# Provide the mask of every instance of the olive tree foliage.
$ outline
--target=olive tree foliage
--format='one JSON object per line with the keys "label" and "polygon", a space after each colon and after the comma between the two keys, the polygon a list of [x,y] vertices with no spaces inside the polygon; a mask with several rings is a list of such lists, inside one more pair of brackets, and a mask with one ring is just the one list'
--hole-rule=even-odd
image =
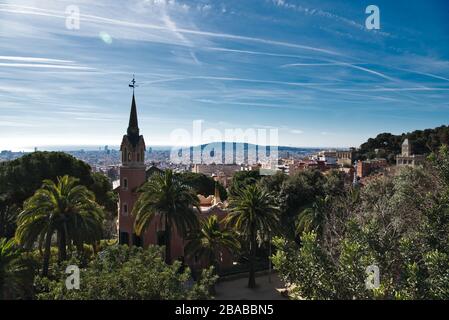
{"label": "olive tree foliage", "polygon": [[[292,296],[296,298],[313,299],[449,299],[449,193],[449,152],[443,146],[438,153],[434,154],[423,168],[403,168],[394,175],[377,178],[362,188],[349,191],[344,196],[334,197],[331,204],[325,208],[321,229],[321,235],[313,231],[302,233],[300,244],[284,238],[278,238],[274,241],[277,251],[272,260],[281,277],[291,285]],[[367,278],[366,268],[371,265],[378,265],[380,273],[380,286],[374,289],[367,289],[365,285]]]}
{"label": "olive tree foliage", "polygon": [[60,267],[55,267],[56,272],[48,278],[37,277],[35,283],[37,294],[37,299],[46,300],[165,300],[190,299],[210,299],[210,289],[218,278],[212,274],[213,268],[204,270],[198,281],[192,282],[189,268],[182,268],[179,260],[170,265],[165,264],[161,248],[154,246],[144,249],[137,247],[131,247],[118,245],[108,247],[98,255],[84,268],[80,269],[80,288],[70,290],[66,288],[65,281],[68,275],[64,272],[67,265],[78,265],[76,260],[70,261]]}

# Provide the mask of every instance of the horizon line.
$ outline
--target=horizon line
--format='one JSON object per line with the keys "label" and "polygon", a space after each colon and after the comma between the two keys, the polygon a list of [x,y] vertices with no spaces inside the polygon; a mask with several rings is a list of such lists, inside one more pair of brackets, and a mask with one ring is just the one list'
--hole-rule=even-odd
{"label": "horizon line", "polygon": [[[28,146],[24,146],[20,148],[4,148],[0,147],[0,152],[6,151],[15,152],[21,152],[28,153],[36,151],[64,151],[68,152],[73,151],[80,151],[87,148],[94,148],[98,150],[86,150],[89,151],[100,151],[97,149],[103,149],[107,146],[111,150],[118,150],[121,146],[118,144],[111,145],[109,144],[69,144],[65,145],[57,144],[52,145],[44,145]],[[302,146],[284,145],[280,145],[276,148],[285,148],[308,149],[343,149],[358,148],[353,146]],[[152,147],[172,149],[173,148],[194,148],[200,145],[177,145],[157,144],[152,144],[150,145],[146,145],[147,149]],[[223,141],[219,142],[211,142],[200,144],[205,145],[223,143],[231,143],[256,145],[262,147],[275,147],[277,146],[262,145],[258,145],[253,143],[243,142],[232,142]],[[73,148],[75,149],[68,149]]]}

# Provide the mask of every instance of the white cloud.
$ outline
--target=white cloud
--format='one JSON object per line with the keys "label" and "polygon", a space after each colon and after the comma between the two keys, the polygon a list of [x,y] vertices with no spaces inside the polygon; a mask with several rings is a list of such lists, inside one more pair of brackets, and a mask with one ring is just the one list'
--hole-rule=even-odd
{"label": "white cloud", "polygon": [[46,68],[63,69],[84,70],[94,70],[94,68],[87,67],[81,66],[64,65],[44,64],[36,64],[16,63],[0,63],[0,67],[5,67],[26,68]]}
{"label": "white cloud", "polygon": [[[324,10],[313,8],[309,8],[291,3],[289,3],[283,0],[272,0],[275,5],[286,9],[293,10],[300,12],[306,15],[315,16],[331,19],[340,22],[357,29],[361,31],[368,31],[365,26],[355,21]],[[368,30],[372,33],[384,36],[391,36],[389,33],[376,30]]]}
{"label": "white cloud", "polygon": [[17,61],[31,62],[35,62],[40,63],[40,62],[59,63],[73,63],[73,61],[56,59],[47,58],[35,57],[31,57],[13,56],[0,56],[0,60]]}
{"label": "white cloud", "polygon": [[[208,38],[215,38],[263,43],[268,45],[295,48],[310,51],[323,53],[337,56],[342,54],[335,51],[318,47],[305,45],[300,44],[254,37],[244,36],[234,34],[204,31],[195,29],[183,28],[179,28],[175,25],[171,24],[167,24],[167,20],[163,21],[164,25],[158,24],[143,23],[127,21],[127,20],[109,18],[91,14],[84,14],[82,10],[80,14],[81,25],[85,22],[90,22],[104,25],[137,28],[149,30],[169,31],[175,33],[177,39],[181,40],[181,44],[191,46],[180,38],[179,35],[189,35],[202,36]],[[15,13],[29,15],[42,15],[57,18],[66,18],[63,11],[50,10],[30,7],[14,6],[17,8],[2,8],[3,4],[0,4],[0,11],[11,13]],[[115,31],[122,37],[130,37],[137,40],[131,32],[124,32],[121,28]],[[159,32],[156,36],[159,41],[164,41]],[[139,40],[147,40],[156,39],[146,37]],[[157,20],[159,15],[155,15],[153,20]],[[165,39],[166,43],[171,40]],[[83,35],[88,36],[88,32]],[[82,26],[79,31],[83,30]]]}

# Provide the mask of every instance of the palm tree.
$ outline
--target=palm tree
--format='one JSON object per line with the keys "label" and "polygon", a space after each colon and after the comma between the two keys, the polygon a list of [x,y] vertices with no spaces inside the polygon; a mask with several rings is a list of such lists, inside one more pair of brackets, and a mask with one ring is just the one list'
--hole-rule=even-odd
{"label": "palm tree", "polygon": [[184,236],[190,231],[198,228],[198,222],[199,202],[198,198],[192,189],[181,181],[181,179],[170,170],[159,173],[154,173],[149,180],[139,190],[141,193],[133,209],[133,214],[135,217],[134,227],[137,235],[139,235],[149,226],[153,219],[157,217],[164,222],[165,228],[165,260],[167,264],[171,263],[171,235],[173,226],[176,227],[177,232]]}
{"label": "palm tree", "polygon": [[280,213],[272,194],[257,184],[252,184],[238,190],[230,199],[230,212],[226,218],[227,222],[235,227],[236,231],[242,235],[249,244],[249,260],[250,266],[248,288],[255,288],[255,263],[257,244],[257,236],[265,237],[272,234],[278,230],[279,214]]}
{"label": "palm tree", "polygon": [[299,236],[304,232],[315,231],[319,237],[322,235],[324,225],[326,217],[326,208],[330,200],[329,196],[324,197],[317,197],[314,203],[310,207],[303,210],[299,215],[297,220],[296,231]]}
{"label": "palm tree", "polygon": [[96,203],[94,194],[84,186],[78,184],[78,179],[66,175],[62,177],[58,177],[56,183],[50,180],[44,180],[41,188],[36,191],[34,195],[25,201],[23,210],[18,217],[16,236],[18,242],[30,248],[38,240],[40,245],[44,241],[44,257],[42,273],[45,277],[48,273],[52,237],[56,232],[58,247],[58,257],[59,263],[67,258],[66,246],[73,244],[80,249],[83,243],[89,243],[93,244],[101,238],[104,215],[102,208]]}
{"label": "palm tree", "polygon": [[30,274],[29,270],[21,260],[21,250],[17,247],[14,239],[7,240],[3,237],[0,241],[0,300],[12,298],[18,293],[25,283],[29,280]]}
{"label": "palm tree", "polygon": [[189,241],[185,247],[186,253],[201,258],[206,258],[209,264],[215,266],[215,271],[218,275],[219,269],[219,259],[218,255],[223,249],[232,252],[239,250],[240,244],[232,231],[220,227],[220,222],[218,219],[217,215],[212,215],[201,221],[200,230],[195,230],[185,239]]}

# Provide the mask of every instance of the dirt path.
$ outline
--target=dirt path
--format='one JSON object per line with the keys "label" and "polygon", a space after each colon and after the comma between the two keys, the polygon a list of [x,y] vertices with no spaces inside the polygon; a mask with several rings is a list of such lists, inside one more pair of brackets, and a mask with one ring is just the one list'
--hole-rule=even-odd
{"label": "dirt path", "polygon": [[288,299],[281,295],[280,291],[284,289],[285,287],[276,274],[271,275],[271,282],[270,284],[268,275],[261,275],[256,277],[257,288],[251,289],[247,288],[248,278],[246,277],[242,277],[237,279],[222,281],[217,284],[216,289],[216,294],[215,298],[218,300],[247,300],[251,299],[264,300],[281,300]]}

